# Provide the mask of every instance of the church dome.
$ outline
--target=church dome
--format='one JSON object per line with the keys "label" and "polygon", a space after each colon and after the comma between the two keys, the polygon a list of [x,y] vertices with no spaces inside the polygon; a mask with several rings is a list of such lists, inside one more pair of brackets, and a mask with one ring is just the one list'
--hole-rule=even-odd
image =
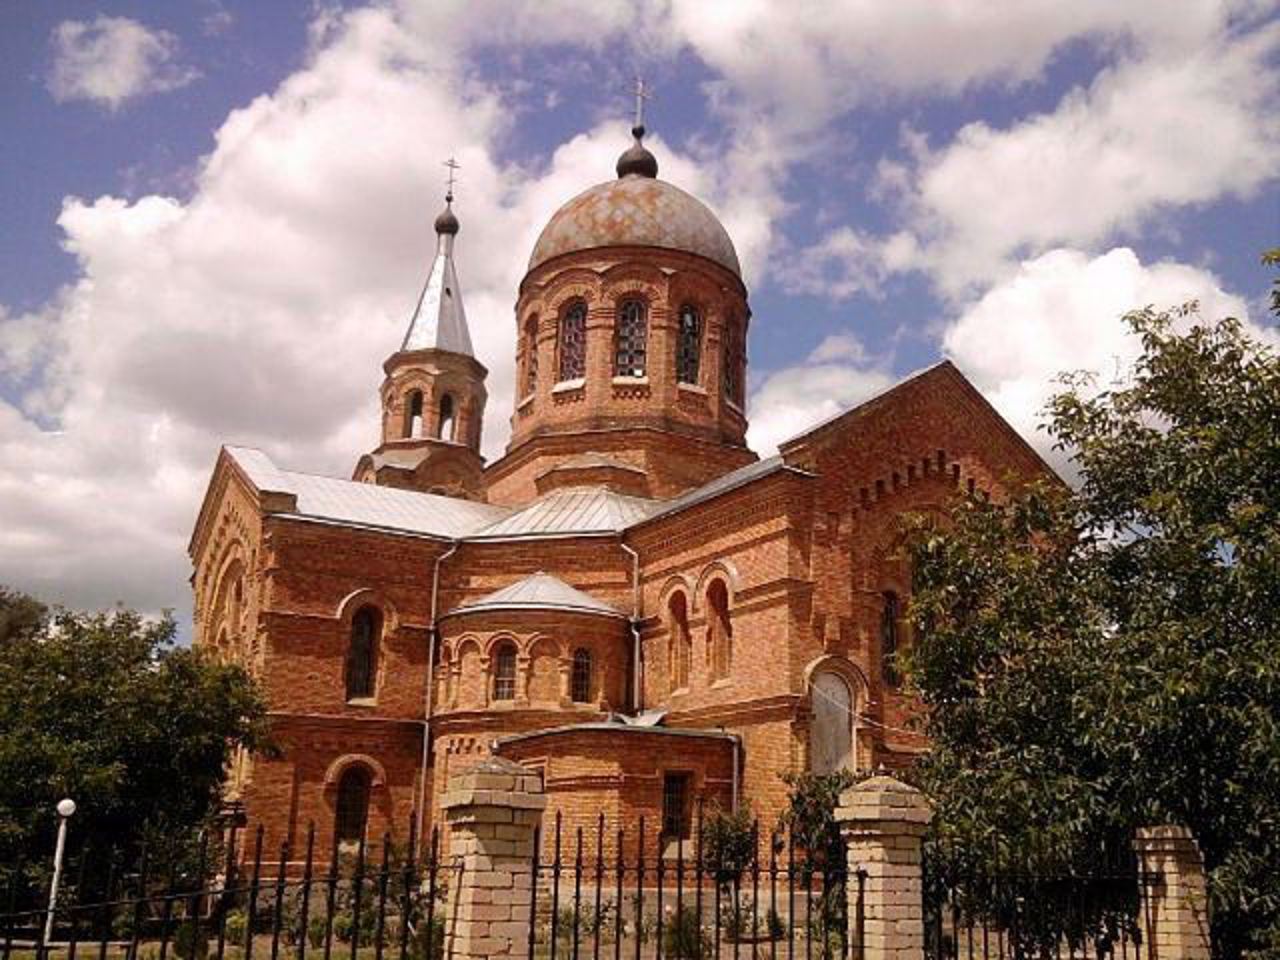
{"label": "church dome", "polygon": [[740,267],[734,246],[725,228],[707,206],[688,193],[637,168],[645,165],[637,160],[631,164],[618,163],[623,176],[588,189],[563,205],[552,217],[538,238],[529,262],[529,271],[557,256],[582,250],[618,246],[644,246],[677,250],[709,258],[741,277]]}

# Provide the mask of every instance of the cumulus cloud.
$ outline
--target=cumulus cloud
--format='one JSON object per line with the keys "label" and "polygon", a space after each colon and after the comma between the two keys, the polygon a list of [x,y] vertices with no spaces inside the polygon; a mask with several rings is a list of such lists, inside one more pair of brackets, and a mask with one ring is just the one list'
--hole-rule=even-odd
{"label": "cumulus cloud", "polygon": [[[83,605],[125,601],[150,609],[188,605],[186,540],[220,443],[259,445],[284,465],[343,477],[377,441],[380,363],[398,344],[434,250],[432,221],[442,202],[445,156],[456,155],[466,178],[455,207],[463,225],[455,249],[477,353],[490,370],[484,452],[493,458],[505,445],[512,402],[515,292],[537,233],[559,204],[589,184],[610,178],[626,132],[611,122],[572,137],[536,170],[494,159],[510,131],[511,111],[499,92],[473,77],[461,51],[485,33],[466,14],[446,34],[387,6],[320,15],[309,62],[271,92],[232,112],[215,133],[215,146],[195,174],[189,200],[152,194],[130,201],[111,196],[67,199],[58,219],[65,248],[77,258],[80,278],[41,312],[0,316],[0,465],[0,580]],[[731,222],[756,216],[694,158],[653,137],[666,177],[708,200]]]}
{"label": "cumulus cloud", "polygon": [[180,45],[177,37],[168,31],[150,28],[130,18],[100,15],[91,21],[67,20],[56,25],[51,36],[53,61],[46,85],[57,102],[88,100],[115,110],[128,101],[145,95],[181,88],[199,76],[198,70],[179,62]]}
{"label": "cumulus cloud", "polygon": [[763,456],[772,455],[778,445],[813,425],[834,416],[889,387],[898,379],[885,366],[870,359],[860,341],[850,331],[827,336],[802,363],[771,372],[750,395],[750,424],[747,438],[751,447]]}
{"label": "cumulus cloud", "polygon": [[997,127],[981,121],[964,126],[951,141],[935,147],[911,130],[904,137],[905,158],[880,163],[878,186],[896,208],[906,228],[883,238],[839,224],[800,254],[796,288],[838,299],[857,293],[875,294],[886,275],[903,270],[924,270],[944,295],[960,302],[1016,269],[1020,261],[1060,246],[1097,250],[1138,235],[1168,213],[1230,197],[1248,197],[1280,176],[1280,115],[1273,108],[1280,91],[1280,21],[1239,31],[1225,29],[1180,37],[1177,56],[1158,44],[1100,71],[1088,85],[1070,90],[1053,110]]}
{"label": "cumulus cloud", "polygon": [[[1056,377],[1063,372],[1087,371],[1096,375],[1102,385],[1111,381],[1139,356],[1141,345],[1120,319],[1127,312],[1150,304],[1160,310],[1198,299],[1203,319],[1212,320],[1231,315],[1247,322],[1247,303],[1228,292],[1211,272],[1183,264],[1163,262],[1144,264],[1132,249],[1119,247],[1097,256],[1070,249],[1056,249],[1022,263],[1009,278],[991,288],[950,323],[943,337],[943,351],[967,375],[1011,424],[1059,468],[1065,468],[1065,454],[1051,450],[1051,439],[1039,428],[1045,403],[1057,388]],[[1276,343],[1274,332],[1249,324],[1251,335]]]}

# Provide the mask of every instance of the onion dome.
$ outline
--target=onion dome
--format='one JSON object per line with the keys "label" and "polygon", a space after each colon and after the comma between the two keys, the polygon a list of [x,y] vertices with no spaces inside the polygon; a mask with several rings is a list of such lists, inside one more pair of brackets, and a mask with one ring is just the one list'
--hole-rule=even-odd
{"label": "onion dome", "polygon": [[455,236],[459,231],[459,222],[451,207],[453,197],[450,193],[446,198],[446,207],[437,217],[434,222],[434,229],[437,234]]}
{"label": "onion dome", "polygon": [[732,240],[715,214],[701,201],[670,183],[657,179],[658,162],[651,152],[641,144],[644,127],[632,128],[637,140],[620,157],[617,164],[618,179],[595,185],[567,202],[553,215],[536,242],[528,267],[530,271],[555,257],[582,250],[621,246],[657,247],[703,256],[741,277],[740,266]]}

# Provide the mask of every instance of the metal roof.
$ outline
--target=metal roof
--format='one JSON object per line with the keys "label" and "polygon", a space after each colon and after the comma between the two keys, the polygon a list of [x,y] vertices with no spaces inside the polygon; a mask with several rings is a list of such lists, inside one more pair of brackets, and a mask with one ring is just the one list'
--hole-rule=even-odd
{"label": "metal roof", "polygon": [[782,470],[806,476],[808,472],[787,465],[777,456],[745,466],[671,500],[655,500],[621,494],[605,488],[586,486],[557,489],[522,508],[505,507],[421,492],[282,470],[262,450],[228,446],[225,450],[259,491],[293,496],[295,509],[273,512],[336,523],[402,531],[454,540],[487,541],[605,535],[614,535],[652,519],[676,513]]}
{"label": "metal roof", "polygon": [[556,535],[575,535],[617,532],[643,519],[662,506],[664,502],[623,495],[601,487],[570,487],[554,491],[505,517],[472,535],[476,539],[496,539]]}
{"label": "metal roof", "polygon": [[454,539],[461,538],[502,518],[509,512],[507,508],[465,500],[370,484],[280,470],[264,452],[250,448],[226,447],[227,452],[259,491],[293,495],[296,507],[288,514],[355,525],[393,529]]}
{"label": "metal roof", "polygon": [[475,601],[462,604],[443,615],[442,618],[468,613],[514,609],[567,611],[627,619],[627,615],[610,605],[566,583],[555,576],[540,571]]}
{"label": "metal roof", "polygon": [[495,740],[495,745],[499,746],[539,737],[586,732],[600,732],[724,740],[734,742],[739,740],[738,735],[724,730],[712,730],[692,728],[673,728],[661,726],[643,726],[623,721],[594,721],[584,723],[562,725],[500,737]]}
{"label": "metal roof", "polygon": [[627,176],[599,184],[570,199],[552,216],[536,242],[528,267],[530,271],[556,256],[581,250],[614,246],[644,246],[678,250],[706,257],[740,276],[740,265],[731,239],[717,216],[697,198],[667,182],[642,176]]}
{"label": "metal roof", "polygon": [[446,232],[438,234],[437,250],[432,266],[401,347],[402,351],[437,349],[474,357],[460,288],[452,256],[454,235]]}

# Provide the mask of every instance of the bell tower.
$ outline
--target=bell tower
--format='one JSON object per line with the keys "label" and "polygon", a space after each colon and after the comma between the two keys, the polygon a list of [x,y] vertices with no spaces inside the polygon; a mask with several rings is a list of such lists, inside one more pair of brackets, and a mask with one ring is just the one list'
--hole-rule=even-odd
{"label": "bell tower", "polygon": [[484,382],[488,371],[474,356],[453,256],[454,241],[461,225],[452,209],[452,170],[457,166],[450,160],[451,178],[445,208],[434,222],[438,243],[431,269],[400,348],[383,363],[385,375],[380,391],[382,413],[381,444],[357,463],[353,480],[475,500],[484,500],[483,459],[480,454],[481,431],[487,394]]}

